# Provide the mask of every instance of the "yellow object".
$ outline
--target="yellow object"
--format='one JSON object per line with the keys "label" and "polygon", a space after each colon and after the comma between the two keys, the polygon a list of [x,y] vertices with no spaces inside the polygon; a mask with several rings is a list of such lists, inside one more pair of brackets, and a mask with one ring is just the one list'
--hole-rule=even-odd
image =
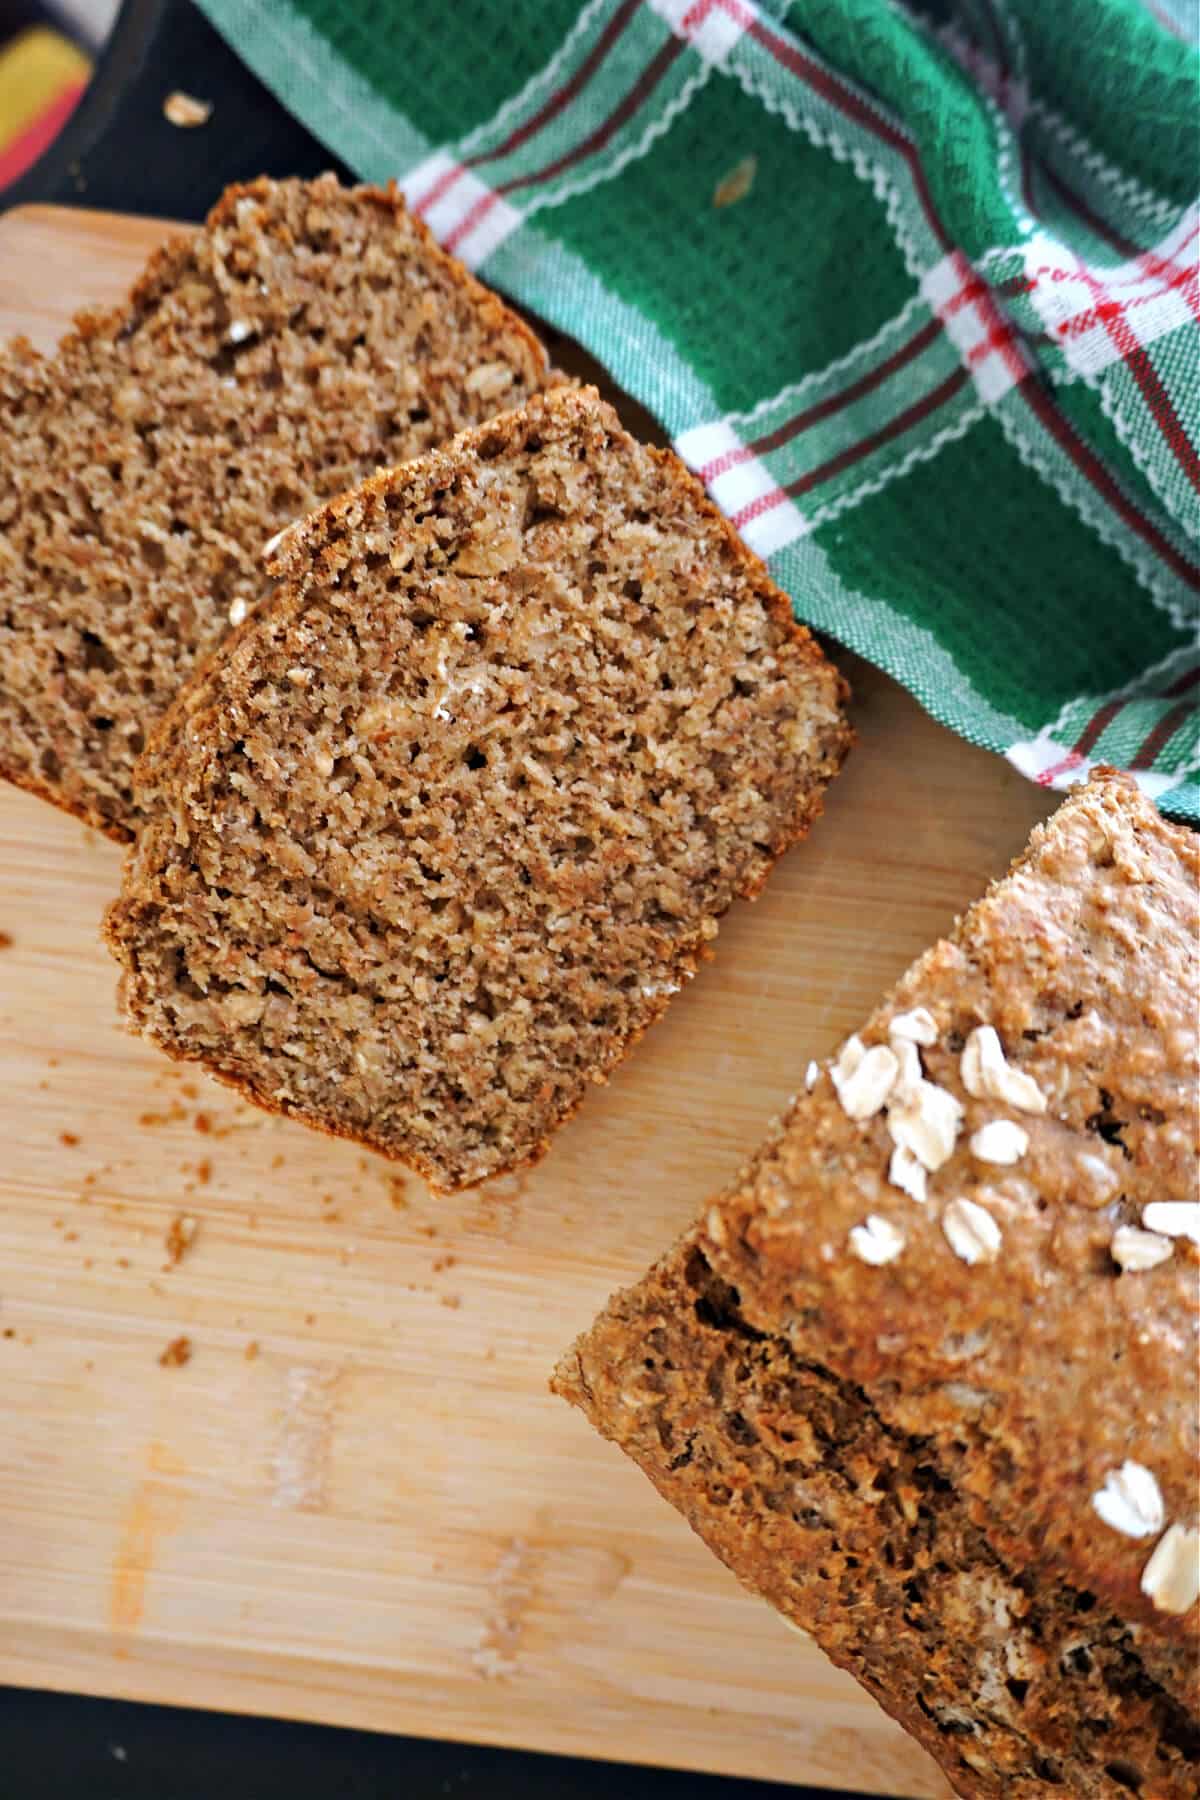
{"label": "yellow object", "polygon": [[86,83],[93,67],[88,56],[55,30],[37,25],[19,34],[0,51],[0,147],[15,138],[33,124],[64,92]]}

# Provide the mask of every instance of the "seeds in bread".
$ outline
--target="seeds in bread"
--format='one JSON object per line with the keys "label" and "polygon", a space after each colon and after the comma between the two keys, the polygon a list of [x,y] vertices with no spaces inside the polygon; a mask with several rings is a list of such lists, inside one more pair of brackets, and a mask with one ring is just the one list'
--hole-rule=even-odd
{"label": "seeds in bread", "polygon": [[371,1144],[452,1190],[532,1159],[695,971],[732,900],[757,893],[777,855],[806,832],[847,746],[840,680],[769,579],[673,455],[637,445],[593,390],[559,389],[334,503],[287,536],[279,551],[280,583],[181,696],[143,760],[138,795],[146,820],[107,926],[131,1022],[174,1054],[202,1061],[263,1103]]}
{"label": "seeds in bread", "polygon": [[[1197,1347],[1200,1253],[1185,1231],[1197,1180],[1197,838],[1161,820],[1130,779],[1107,772],[1065,803],[1014,867],[912,971],[770,1138],[743,1176],[639,1285],[620,1295],[562,1362],[555,1386],[622,1446],[740,1579],[808,1631],[941,1761],[958,1792],[975,1800],[1039,1800],[1050,1791],[1086,1800],[1194,1800],[1200,1775],[1200,1566],[1197,1562]],[[934,1092],[959,1115],[947,1155],[937,1133],[910,1138],[925,1184],[917,1195],[891,1172],[898,1126],[921,1116]],[[892,1084],[869,1117],[846,1105],[846,1069],[877,1049],[892,1051]],[[1018,1120],[1024,1144],[1014,1161],[980,1159],[976,1136],[1000,1119]],[[1179,1233],[1135,1255],[1164,1221]],[[906,1041],[917,1050],[919,1072],[895,1054]]]}
{"label": "seeds in bread", "polygon": [[344,189],[329,175],[313,181],[262,181],[227,191],[201,231],[174,239],[153,257],[126,306],[83,315],[50,359],[20,339],[0,354],[0,772],[123,839],[136,823],[130,775],[145,737],[187,673],[262,590],[262,548],[278,529],[379,468],[410,458],[527,397],[547,379],[544,352],[523,323],[440,249],[394,190]]}

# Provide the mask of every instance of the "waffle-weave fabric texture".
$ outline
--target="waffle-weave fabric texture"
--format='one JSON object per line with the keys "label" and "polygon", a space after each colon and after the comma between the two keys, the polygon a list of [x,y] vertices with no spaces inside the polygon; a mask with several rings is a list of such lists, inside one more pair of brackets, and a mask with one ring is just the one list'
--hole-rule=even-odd
{"label": "waffle-weave fabric texture", "polygon": [[581,342],[650,410],[806,620],[892,672],[936,717],[1050,788],[1070,786],[1100,761],[1128,768],[1166,812],[1200,818],[1200,244],[1197,7],[1184,0],[588,0],[457,0],[453,7],[389,0],[199,0],[205,12],[277,96],[364,179],[398,178],[414,211],[480,276]]}

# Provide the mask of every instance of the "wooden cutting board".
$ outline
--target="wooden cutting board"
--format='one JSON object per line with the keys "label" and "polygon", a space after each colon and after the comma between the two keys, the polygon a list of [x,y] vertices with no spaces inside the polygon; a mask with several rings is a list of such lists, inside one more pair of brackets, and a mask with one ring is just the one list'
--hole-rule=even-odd
{"label": "wooden cutting board", "polygon": [[[441,1201],[376,1158],[255,1112],[121,1032],[96,921],[118,882],[119,851],[73,821],[15,790],[0,788],[0,1140],[0,1680],[929,1798],[949,1791],[931,1764],[851,1681],[737,1585],[627,1462],[546,1389],[548,1370],[614,1286],[635,1279],[751,1147],[811,1056],[824,1056],[907,964],[1018,850],[1050,799],[929,721],[897,685],[848,658],[861,741],[811,841],[786,859],[756,906],[739,906],[721,929],[717,956],[608,1088],[595,1093],[537,1172]],[[0,218],[0,337],[20,329],[48,348],[76,305],[118,298],[165,227],[132,219],[38,208]],[[192,1247],[171,1267],[163,1240],[181,1213],[199,1221]],[[160,1353],[180,1336],[191,1341],[187,1364],[163,1367]]]}

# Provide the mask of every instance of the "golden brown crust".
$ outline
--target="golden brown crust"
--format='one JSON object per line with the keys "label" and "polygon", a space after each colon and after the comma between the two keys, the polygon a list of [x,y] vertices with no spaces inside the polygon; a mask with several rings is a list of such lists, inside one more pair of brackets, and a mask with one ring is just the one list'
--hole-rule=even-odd
{"label": "golden brown crust", "polygon": [[[1131,1788],[1167,1800],[1193,1795],[1200,1766],[1200,1602],[1166,1611],[1140,1585],[1164,1525],[1196,1528],[1198,1249],[1186,1236],[1149,1241],[1156,1263],[1120,1272],[1117,1234],[1153,1225],[1153,1204],[1196,1199],[1197,837],[1160,819],[1130,778],[1104,769],[1037,832],[1010,871],[902,980],[858,1034],[863,1049],[893,1045],[892,1021],[924,1008],[932,1024],[922,1075],[963,1110],[921,1204],[890,1181],[890,1113],[850,1117],[829,1072],[822,1072],[734,1184],[644,1282],[615,1299],[560,1367],[555,1386],[630,1454],[742,1579],[806,1628],[942,1760],[963,1794],[1033,1796],[1055,1781],[1068,1793],[1114,1800]],[[1094,1498],[1128,1462],[1149,1471],[1163,1514],[1136,1537],[1110,1525]],[[963,1060],[975,1030],[992,1026],[1017,1081],[985,1091]],[[986,1161],[974,1134],[1000,1119],[1019,1124],[1026,1140],[1012,1164]],[[961,1237],[963,1203],[982,1209],[991,1239]]]}
{"label": "golden brown crust", "polygon": [[[647,456],[593,392],[558,389],[406,466],[376,475],[293,526],[274,549],[269,571],[278,584],[189,684],[148,742],[137,772],[146,825],[107,925],[134,1020],[162,1041],[219,1067],[274,1107],[356,1136],[450,1189],[536,1158],[593,1081],[606,1079],[698,965],[731,900],[756,893],[778,854],[807,831],[848,744],[839,682],[768,578],[674,459]],[[257,1026],[225,1032],[205,995],[234,987],[236,1008],[257,1014],[265,969],[286,966],[293,1043],[307,1031],[297,993],[320,992],[328,1016],[357,1020],[342,1057],[307,1093],[308,1065],[275,1085],[282,1059],[258,1048]],[[291,843],[288,884],[309,962],[264,914],[253,927],[215,923],[182,956],[188,989],[162,939],[181,945],[199,915],[184,895],[200,868],[199,909],[269,900],[266,881],[247,866],[214,873],[232,855],[278,856],[275,838]],[[377,1042],[360,1003],[375,978],[360,958],[368,936],[398,984],[419,983]],[[335,1101],[365,1032],[370,1066],[382,1058],[393,1071],[371,1103]],[[495,972],[484,956],[480,1004],[427,984],[472,963],[480,929],[497,944]],[[411,1133],[421,1108],[404,1096],[414,1066],[426,1070],[429,1153]],[[369,904],[353,888],[354,860],[373,869]],[[333,822],[349,807],[356,837],[335,841]],[[422,963],[446,907],[450,937]],[[358,920],[359,939],[332,925],[330,912]],[[350,967],[358,972],[340,993],[321,984]],[[534,1006],[537,1028],[503,1023]],[[461,766],[494,770],[472,788]],[[319,898],[299,900],[301,867]],[[419,830],[420,854],[406,862],[405,843]],[[259,770],[289,770],[283,789]],[[463,914],[486,922],[463,938]],[[389,907],[405,913],[380,935]],[[628,916],[606,929],[607,907]]]}

